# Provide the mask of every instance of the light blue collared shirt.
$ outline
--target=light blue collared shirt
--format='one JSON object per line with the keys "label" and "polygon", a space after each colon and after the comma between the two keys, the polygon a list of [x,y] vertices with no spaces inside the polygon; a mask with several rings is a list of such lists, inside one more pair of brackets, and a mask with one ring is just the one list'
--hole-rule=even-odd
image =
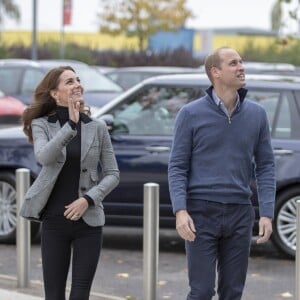
{"label": "light blue collared shirt", "polygon": [[[225,114],[228,118],[230,118],[232,114],[230,114],[228,110],[224,104],[224,103],[217,95],[213,89],[212,92],[213,99],[217,106],[221,108],[221,109]],[[232,112],[234,112],[240,105],[240,98],[238,93],[235,94],[237,94],[237,98],[235,106]]]}

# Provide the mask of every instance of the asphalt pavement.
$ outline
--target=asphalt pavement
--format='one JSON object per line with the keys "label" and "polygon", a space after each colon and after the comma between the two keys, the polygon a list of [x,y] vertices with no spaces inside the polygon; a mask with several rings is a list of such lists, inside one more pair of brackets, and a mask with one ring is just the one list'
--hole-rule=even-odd
{"label": "asphalt pavement", "polygon": [[[104,228],[104,243],[99,263],[92,288],[90,300],[143,300],[143,238],[141,229],[125,228]],[[278,253],[270,241],[264,245],[256,245],[254,243],[251,250],[247,280],[243,300],[295,300],[295,261],[286,258]],[[169,299],[174,300],[185,300],[188,288],[186,262],[183,243],[173,231],[162,231],[160,235],[160,239],[157,290],[157,300]],[[0,245],[0,300],[39,300],[43,299],[42,271],[40,253],[40,244],[32,244],[31,253],[30,287],[18,288],[16,272],[16,245]],[[68,278],[68,291],[70,286],[70,278]],[[217,300],[217,296],[212,299]]]}
{"label": "asphalt pavement", "polygon": [[44,298],[32,296],[27,294],[15,292],[13,291],[2,289],[0,289],[0,296],[1,300],[41,300]]}

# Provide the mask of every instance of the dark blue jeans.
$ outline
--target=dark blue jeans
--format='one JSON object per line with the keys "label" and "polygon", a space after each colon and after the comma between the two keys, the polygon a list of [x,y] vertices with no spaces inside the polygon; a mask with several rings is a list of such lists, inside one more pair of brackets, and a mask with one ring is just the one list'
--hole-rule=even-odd
{"label": "dark blue jeans", "polygon": [[65,291],[67,278],[72,254],[72,283],[70,295],[70,300],[88,300],[92,283],[96,270],[100,254],[102,243],[102,227],[93,227],[89,226],[81,219],[77,221],[72,221],[68,220],[62,216],[45,216],[43,220],[41,232],[41,243],[45,298],[47,300],[65,300]]}
{"label": "dark blue jeans", "polygon": [[225,204],[214,202],[200,200],[196,211],[190,213],[196,228],[196,238],[194,242],[186,242],[186,252],[188,264],[188,271],[190,290],[187,300],[211,300],[215,293],[216,267],[218,274],[218,287],[217,292],[220,300],[241,300],[246,278],[254,217],[254,208],[250,205]]}

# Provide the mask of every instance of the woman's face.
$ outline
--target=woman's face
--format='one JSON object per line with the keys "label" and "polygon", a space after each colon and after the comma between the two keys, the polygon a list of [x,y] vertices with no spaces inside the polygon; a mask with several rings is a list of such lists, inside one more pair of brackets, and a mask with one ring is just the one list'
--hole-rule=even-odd
{"label": "woman's face", "polygon": [[66,70],[60,75],[59,79],[59,83],[56,89],[51,91],[51,95],[56,101],[58,105],[68,107],[69,100],[70,101],[79,101],[82,103],[84,102],[83,97],[83,88],[80,82],[80,80],[76,73],[70,70]]}

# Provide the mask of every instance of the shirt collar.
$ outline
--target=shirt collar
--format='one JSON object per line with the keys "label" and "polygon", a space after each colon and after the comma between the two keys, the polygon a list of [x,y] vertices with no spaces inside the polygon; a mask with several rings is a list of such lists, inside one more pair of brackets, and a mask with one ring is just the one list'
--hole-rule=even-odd
{"label": "shirt collar", "polygon": [[[212,98],[217,106],[221,106],[223,103],[223,102],[218,96],[215,92],[213,88],[212,93]],[[235,93],[237,94],[237,96],[235,108],[236,108],[240,106],[240,98],[239,93]]]}

